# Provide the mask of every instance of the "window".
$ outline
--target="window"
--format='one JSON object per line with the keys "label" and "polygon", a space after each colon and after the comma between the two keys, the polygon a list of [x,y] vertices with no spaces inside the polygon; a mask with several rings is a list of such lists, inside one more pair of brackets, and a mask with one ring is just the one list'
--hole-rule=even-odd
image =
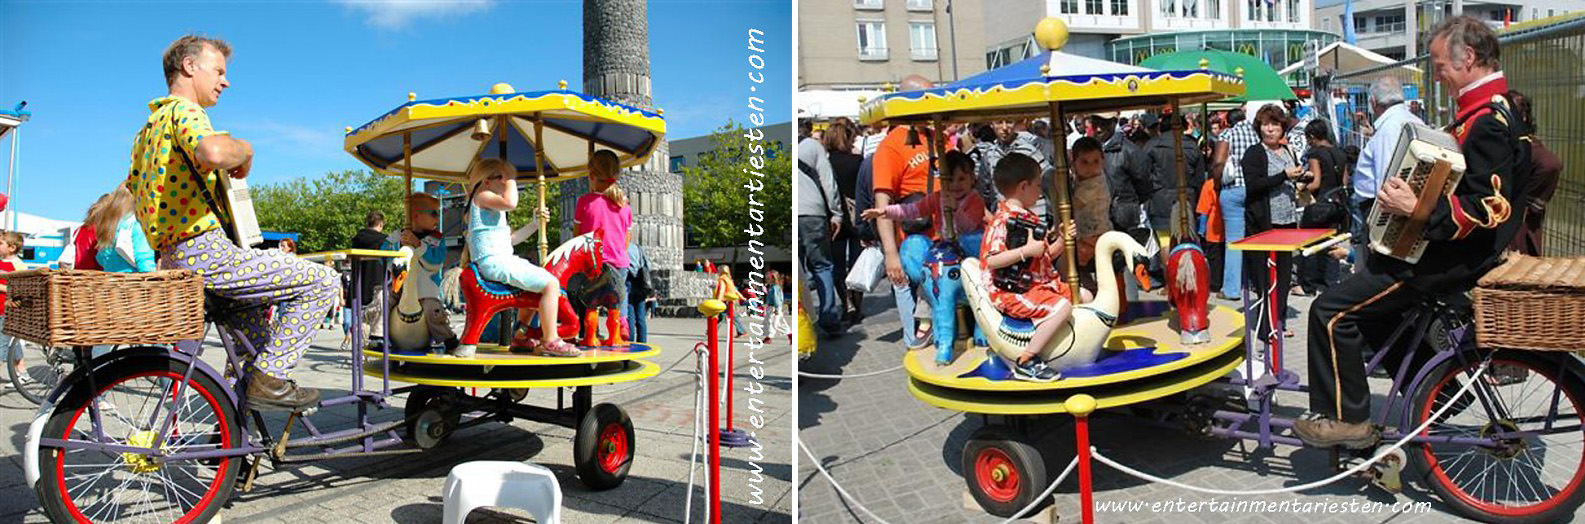
{"label": "window", "polygon": [[1078,4],[1077,0],[1060,0],[1059,5],[1059,12],[1062,14],[1078,14]]}
{"label": "window", "polygon": [[1262,10],[1264,6],[1263,0],[1246,0],[1246,4],[1245,15],[1248,20],[1259,21],[1263,19]]}
{"label": "window", "polygon": [[1169,18],[1172,17],[1176,17],[1176,0],[1159,0],[1160,12],[1161,16]]}
{"label": "window", "polygon": [[1104,15],[1104,8],[1102,0],[1085,0],[1085,13],[1091,15]]}
{"label": "window", "polygon": [[911,55],[914,60],[933,60],[937,59],[936,32],[934,22],[912,22],[909,24],[910,30],[910,37]]}
{"label": "window", "polygon": [[1532,8],[1532,20],[1539,19],[1538,10],[1538,8]]}
{"label": "window", "polygon": [[670,159],[670,172],[675,173],[681,172],[687,165],[687,161],[685,156],[672,156]]}
{"label": "window", "polygon": [[1552,17],[1555,16],[1555,9],[1549,9],[1548,13],[1548,17]]}
{"label": "window", "polygon": [[882,0],[854,0],[854,7],[860,9],[883,9],[883,4]]}
{"label": "window", "polygon": [[857,23],[858,35],[858,49],[860,59],[886,60],[888,55],[885,40],[885,29],[884,22],[878,21],[862,21]]}
{"label": "window", "polygon": [[907,10],[912,11],[933,11],[933,0],[907,0],[906,5]]}
{"label": "window", "polygon": [[1213,20],[1220,20],[1220,8],[1221,0],[1206,0],[1207,18]]}
{"label": "window", "polygon": [[1288,14],[1288,22],[1292,23],[1296,23],[1300,22],[1300,0],[1287,0]]}
{"label": "window", "polygon": [[1129,5],[1128,0],[1111,0],[1111,15],[1116,16],[1129,16]]}
{"label": "window", "polygon": [[1182,0],[1181,11],[1183,17],[1190,18],[1199,18],[1199,0]]}

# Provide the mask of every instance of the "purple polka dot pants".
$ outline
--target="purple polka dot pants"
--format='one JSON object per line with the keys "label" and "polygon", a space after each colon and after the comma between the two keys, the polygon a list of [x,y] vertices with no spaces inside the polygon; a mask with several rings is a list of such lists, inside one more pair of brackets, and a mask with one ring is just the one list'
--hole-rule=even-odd
{"label": "purple polka dot pants", "polygon": [[258,353],[252,360],[253,367],[283,380],[309,346],[321,323],[338,298],[339,281],[331,268],[303,260],[279,251],[240,248],[226,238],[219,229],[205,232],[161,251],[161,269],[191,269],[203,277],[205,289],[223,297],[249,304],[266,303],[276,305],[273,321],[268,317],[268,308],[250,309],[225,320],[225,325],[243,333]]}

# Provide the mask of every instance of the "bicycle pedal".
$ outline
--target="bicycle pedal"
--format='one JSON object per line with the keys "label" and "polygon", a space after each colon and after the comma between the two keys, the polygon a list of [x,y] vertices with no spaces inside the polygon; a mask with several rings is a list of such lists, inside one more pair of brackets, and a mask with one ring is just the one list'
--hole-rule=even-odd
{"label": "bicycle pedal", "polygon": [[1407,458],[1406,453],[1399,448],[1382,457],[1373,468],[1374,472],[1372,483],[1393,494],[1401,493],[1403,487],[1402,474]]}

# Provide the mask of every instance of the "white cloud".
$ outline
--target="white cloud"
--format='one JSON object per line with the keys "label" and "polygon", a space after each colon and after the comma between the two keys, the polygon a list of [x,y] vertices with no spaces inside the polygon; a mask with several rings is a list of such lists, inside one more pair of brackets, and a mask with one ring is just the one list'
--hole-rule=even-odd
{"label": "white cloud", "polygon": [[333,0],[333,2],[344,5],[368,15],[368,22],[379,29],[400,29],[417,19],[427,17],[446,17],[466,14],[486,10],[493,6],[494,0]]}

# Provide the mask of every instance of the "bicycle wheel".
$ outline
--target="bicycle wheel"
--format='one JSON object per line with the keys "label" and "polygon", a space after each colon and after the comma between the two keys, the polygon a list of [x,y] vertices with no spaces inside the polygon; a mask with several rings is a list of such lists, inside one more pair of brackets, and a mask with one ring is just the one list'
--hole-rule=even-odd
{"label": "bicycle wheel", "polygon": [[7,368],[13,388],[29,401],[35,404],[41,403],[68,372],[73,357],[70,350],[49,348],[29,341],[13,338],[7,352]]}
{"label": "bicycle wheel", "polygon": [[[167,455],[230,449],[244,445],[234,406],[230,403],[222,384],[209,374],[195,372],[179,399],[176,392],[187,364],[160,356],[130,357],[94,372],[98,391],[90,391],[86,381],[75,383],[55,408],[44,430],[44,435],[76,442],[93,442],[95,410],[106,443],[138,447],[151,447],[160,428],[170,422],[161,450]],[[86,449],[69,445],[65,448],[42,448],[38,458],[42,478],[37,493],[45,511],[53,522],[104,522],[135,521],[199,523],[208,521],[220,510],[232,492],[243,457],[155,459],[146,454]]]}
{"label": "bicycle wheel", "polygon": [[[1426,483],[1444,501],[1462,516],[1488,522],[1542,523],[1567,521],[1585,498],[1585,434],[1581,425],[1581,414],[1585,412],[1585,386],[1579,379],[1577,362],[1569,361],[1561,369],[1566,357],[1514,351],[1496,351],[1487,372],[1462,399],[1453,400],[1481,363],[1460,364],[1449,360],[1433,371],[1417,390],[1410,423],[1416,428],[1452,400],[1454,404],[1443,418],[1430,425],[1422,435],[1489,439],[1491,446],[1450,443],[1423,443],[1409,456],[1418,465]],[[1492,368],[1504,371],[1493,376]]]}

